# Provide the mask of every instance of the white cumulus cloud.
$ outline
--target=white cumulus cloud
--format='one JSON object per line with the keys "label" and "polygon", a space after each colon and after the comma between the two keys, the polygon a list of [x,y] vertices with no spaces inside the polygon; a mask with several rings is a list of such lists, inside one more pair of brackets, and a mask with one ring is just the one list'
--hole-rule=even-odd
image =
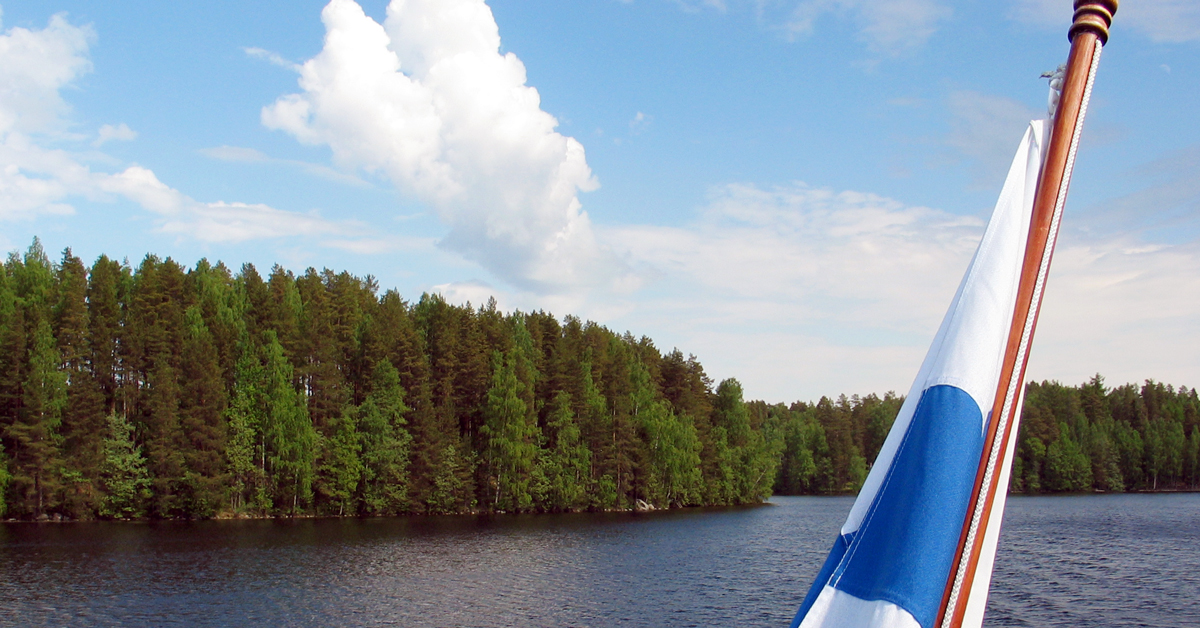
{"label": "white cumulus cloud", "polygon": [[555,131],[557,119],[541,110],[538,90],[526,84],[525,67],[513,52],[501,54],[499,32],[491,12],[483,0],[392,0],[383,25],[372,20],[353,0],[332,0],[321,13],[327,31],[323,50],[300,67],[300,93],[285,95],[262,111],[263,124],[290,133],[300,142],[328,146],[339,165],[385,174],[399,188],[433,206],[450,231],[441,244],[477,262],[518,288],[546,294],[588,286],[610,286],[624,274],[618,262],[597,243],[588,214],[583,211],[577,195],[597,187],[580,143]]}
{"label": "white cumulus cloud", "polygon": [[70,24],[62,13],[51,18],[46,28],[37,31],[15,26],[0,36],[0,134],[61,132],[65,129],[64,116],[70,109],[60,96],[59,90],[78,77],[90,71],[92,66],[86,52],[96,36],[90,26],[77,27]]}

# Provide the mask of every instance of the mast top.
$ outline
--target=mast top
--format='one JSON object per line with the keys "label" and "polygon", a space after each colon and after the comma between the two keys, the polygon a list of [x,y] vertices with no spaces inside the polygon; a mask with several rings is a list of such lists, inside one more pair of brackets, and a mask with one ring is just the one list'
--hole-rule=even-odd
{"label": "mast top", "polygon": [[1075,10],[1073,22],[1068,33],[1068,40],[1073,41],[1077,33],[1088,32],[1095,34],[1102,44],[1106,44],[1108,37],[1108,28],[1111,24],[1113,16],[1117,11],[1119,0],[1075,0],[1074,5]]}

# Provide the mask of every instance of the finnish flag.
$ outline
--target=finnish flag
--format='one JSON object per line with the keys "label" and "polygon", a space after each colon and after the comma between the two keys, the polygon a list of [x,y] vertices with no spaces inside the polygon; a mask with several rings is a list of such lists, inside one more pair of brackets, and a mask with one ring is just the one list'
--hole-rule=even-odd
{"label": "finnish flag", "polygon": [[[988,226],[911,389],[831,551],[792,624],[792,628],[934,628],[958,548],[967,510],[973,499],[974,486],[1009,335],[1041,161],[1044,132],[1043,121],[1033,121],[1023,137]],[[967,600],[964,626],[981,626],[1016,437],[1010,439],[1000,467],[999,490],[983,537],[979,564]],[[1019,404],[1012,415],[1020,417]]]}

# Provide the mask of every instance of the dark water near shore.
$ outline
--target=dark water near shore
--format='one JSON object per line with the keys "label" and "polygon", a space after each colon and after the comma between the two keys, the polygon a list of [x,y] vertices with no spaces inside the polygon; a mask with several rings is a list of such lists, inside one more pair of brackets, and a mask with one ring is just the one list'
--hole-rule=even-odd
{"label": "dark water near shore", "polygon": [[[787,626],[852,502],[851,498],[775,498],[771,505],[736,509],[701,509],[667,513],[273,521],[222,521],[191,523],[0,524],[0,626],[257,626],[566,627],[571,626],[682,627]],[[986,626],[1200,626],[1200,494],[1012,498],[1009,502]]]}

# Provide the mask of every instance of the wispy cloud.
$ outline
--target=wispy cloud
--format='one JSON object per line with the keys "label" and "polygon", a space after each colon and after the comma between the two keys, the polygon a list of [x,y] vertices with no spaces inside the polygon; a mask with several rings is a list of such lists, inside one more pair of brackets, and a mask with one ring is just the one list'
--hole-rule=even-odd
{"label": "wispy cloud", "polygon": [[223,145],[216,147],[204,148],[199,150],[200,153],[211,158],[223,161],[246,163],[252,163],[265,162],[271,159],[260,151],[250,148]]}
{"label": "wispy cloud", "polygon": [[1052,378],[1078,383],[1098,371],[1114,382],[1136,382],[1146,378],[1197,386],[1197,356],[1190,348],[1200,346],[1200,241],[1194,240],[1173,245],[1149,244],[1135,235],[1122,234],[1097,237],[1088,233],[1086,216],[1079,216],[1079,227],[1071,227],[1061,236],[1039,324],[1037,345],[1031,355],[1029,377],[1036,379]]}
{"label": "wispy cloud", "polygon": [[751,7],[759,22],[764,28],[782,33],[787,39],[796,40],[810,36],[823,20],[848,20],[855,24],[859,41],[863,42],[872,53],[888,56],[897,56],[921,46],[951,17],[953,11],[944,0],[731,0],[673,0],[683,11],[692,12],[714,10],[722,13],[731,12],[729,7]]}
{"label": "wispy cloud", "polygon": [[[871,51],[894,56],[923,45],[952,14],[952,9],[937,0],[803,0],[794,6],[783,27],[791,37],[801,37],[811,34],[821,19],[837,18],[850,19],[857,24],[860,38]],[[760,0],[760,7],[766,3]]]}
{"label": "wispy cloud", "polygon": [[316,215],[284,211],[261,204],[214,202],[215,203],[192,204],[183,211],[169,217],[161,225],[162,232],[181,235],[204,242],[236,243],[251,240],[272,239],[296,236],[335,236],[363,230],[361,225],[331,222]]}
{"label": "wispy cloud", "polygon": [[640,111],[638,111],[634,117],[630,120],[629,124],[630,132],[635,135],[642,133],[643,131],[647,129],[653,120],[653,116],[648,115]]}
{"label": "wispy cloud", "polygon": [[955,91],[948,96],[947,106],[950,116],[950,131],[943,142],[961,157],[969,160],[974,176],[973,184],[978,188],[998,189],[1012,158],[1013,138],[1020,137],[1022,131],[1032,119],[1046,118],[1045,112],[1032,109],[1024,104],[1012,99],[969,91]]}
{"label": "wispy cloud", "polygon": [[[1130,28],[1159,43],[1182,43],[1200,40],[1200,4],[1192,0],[1140,0],[1136,2],[1121,3],[1116,28]],[[1060,28],[1070,20],[1072,10],[1070,3],[1057,0],[1017,0],[1012,10],[1012,17],[1022,22]]]}
{"label": "wispy cloud", "polygon": [[[161,181],[153,171],[135,163],[113,173],[95,171],[69,147],[89,138],[63,132],[71,125],[70,110],[59,92],[92,68],[88,48],[95,35],[90,27],[73,26],[61,15],[55,15],[44,29],[11,28],[0,36],[0,84],[8,86],[0,91],[0,161],[5,167],[0,170],[0,220],[32,220],[45,215],[68,215],[76,213],[71,201],[81,198],[98,201],[125,199],[150,212],[159,231],[206,242],[240,242],[255,239],[307,236],[316,238],[328,236],[361,237],[365,229],[352,223],[328,221],[314,214],[298,214],[263,205],[238,202],[200,202]],[[100,126],[91,145],[96,148],[110,141],[135,139],[138,135],[125,124]],[[254,161],[264,157],[248,149],[223,148],[216,155]],[[109,162],[117,161],[100,154]]]}
{"label": "wispy cloud", "polygon": [[275,158],[269,156],[256,149],[223,145],[221,146],[201,149],[197,151],[208,157],[222,161],[241,163],[279,164],[297,168],[308,174],[330,181],[347,184],[358,187],[366,187],[371,185],[352,172],[341,171],[327,166],[303,161]]}
{"label": "wispy cloud", "polygon": [[[726,0],[671,0],[686,12],[696,12],[705,9],[713,9],[723,12],[728,10],[728,6]],[[624,1],[632,1],[630,0],[621,0]]]}
{"label": "wispy cloud", "polygon": [[383,255],[401,252],[410,253],[414,252],[430,254],[437,254],[436,239],[396,236],[390,237],[363,237],[352,239],[327,239],[322,242],[322,246],[364,255]]}
{"label": "wispy cloud", "polygon": [[715,374],[738,375],[756,386],[754,393],[779,401],[801,399],[842,386],[850,370],[868,391],[902,387],[934,329],[982,232],[983,222],[866,193],[823,189],[799,184],[765,189],[750,185],[730,185],[714,191],[710,202],[690,225],[675,227],[630,226],[607,229],[603,235],[651,281],[638,297],[638,307],[619,321],[640,329],[653,329],[656,339],[680,344],[702,356]]}
{"label": "wispy cloud", "polygon": [[107,124],[101,126],[98,131],[97,138],[93,143],[93,147],[99,147],[110,141],[131,141],[136,139],[138,134],[124,123],[120,123],[119,125],[115,126]]}
{"label": "wispy cloud", "polygon": [[248,56],[266,61],[272,64],[292,71],[299,72],[302,67],[298,64],[284,58],[277,53],[260,48],[254,47],[244,47],[243,50]]}

